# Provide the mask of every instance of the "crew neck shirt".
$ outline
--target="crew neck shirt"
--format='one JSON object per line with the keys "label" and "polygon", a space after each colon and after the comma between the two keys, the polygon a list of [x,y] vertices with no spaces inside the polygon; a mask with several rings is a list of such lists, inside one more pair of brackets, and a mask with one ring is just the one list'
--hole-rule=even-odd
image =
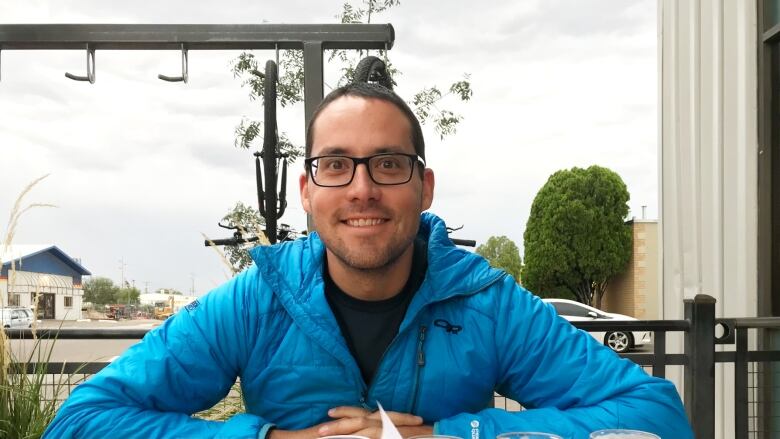
{"label": "crew neck shirt", "polygon": [[375,301],[361,300],[348,295],[337,286],[328,273],[326,257],[323,267],[323,275],[325,286],[325,294],[329,305],[337,321],[349,349],[356,361],[366,384],[370,384],[379,366],[382,356],[397,334],[411,300],[423,281],[427,270],[427,243],[418,237],[414,242],[413,258],[409,278],[400,292],[396,295],[387,299]]}

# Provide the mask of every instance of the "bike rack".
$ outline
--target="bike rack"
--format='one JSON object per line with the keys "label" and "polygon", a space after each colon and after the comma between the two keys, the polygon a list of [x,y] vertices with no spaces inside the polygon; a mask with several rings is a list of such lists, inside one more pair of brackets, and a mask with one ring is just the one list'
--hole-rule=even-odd
{"label": "bike rack", "polygon": [[183,79],[187,73],[187,51],[200,50],[267,50],[292,49],[303,50],[304,60],[304,101],[305,125],[307,125],[316,107],[323,98],[323,51],[333,49],[392,49],[395,35],[391,24],[215,24],[211,25],[193,24],[0,24],[0,50],[82,50],[87,46],[88,58],[87,76],[69,75],[70,79],[95,83],[94,56],[96,50],[183,50],[183,73],[181,77],[167,77],[187,82]]}
{"label": "bike rack", "polygon": [[95,80],[95,49],[90,47],[90,43],[86,43],[86,64],[87,72],[86,76],[82,76],[76,75],[66,72],[65,75],[67,78],[78,81],[87,81],[91,83],[89,84],[94,84]]}
{"label": "bike rack", "polygon": [[[274,244],[277,239],[276,223],[286,209],[286,157],[276,157],[278,138],[276,123],[276,76],[280,49],[302,49],[304,61],[304,110],[306,127],[323,95],[323,51],[330,49],[384,49],[385,59],[369,57],[360,62],[367,67],[364,78],[392,88],[392,80],[386,72],[387,52],[394,44],[394,30],[391,24],[255,24],[251,25],[137,24],[0,24],[0,50],[70,50],[87,48],[87,74],[83,76],[66,73],[66,77],[75,81],[95,82],[95,50],[180,50],[182,58],[182,76],[157,75],[160,80],[188,83],[188,51],[193,50],[275,50],[276,62],[269,60],[266,65],[265,128],[263,152],[255,153],[259,210],[266,220],[266,228],[269,241]],[[276,190],[277,174],[280,163],[282,170],[282,186],[278,196]],[[265,179],[264,191],[259,161],[262,156]],[[460,245],[476,245],[469,241],[453,240]],[[273,100],[269,98],[269,82],[273,87]],[[273,81],[268,81],[268,72],[273,72]],[[268,116],[272,108],[273,117]]]}
{"label": "bike rack", "polygon": [[[277,240],[276,220],[283,215],[286,205],[286,157],[280,157],[282,170],[282,188],[277,197],[276,188],[278,167],[276,152],[278,138],[275,113],[276,75],[280,49],[295,49],[303,51],[304,65],[304,97],[305,127],[323,96],[323,51],[331,49],[390,49],[394,42],[394,30],[391,24],[238,24],[216,25],[166,24],[0,24],[0,50],[70,50],[87,48],[87,74],[83,76],[66,73],[66,78],[95,83],[95,50],[180,50],[182,55],[182,76],[157,75],[160,80],[188,83],[188,52],[192,50],[276,50],[276,63],[269,61],[266,67],[273,70],[273,80],[269,81],[273,87],[273,100],[265,99],[266,126],[263,151],[266,190],[262,197],[262,180],[257,154],[256,163],[259,208],[266,220],[266,228],[269,240],[273,243]],[[267,117],[272,107],[273,118]]]}
{"label": "bike rack", "polygon": [[178,77],[167,76],[162,74],[158,74],[158,78],[165,81],[172,82],[179,82],[188,83],[188,52],[183,43],[181,47],[182,57],[182,75]]}

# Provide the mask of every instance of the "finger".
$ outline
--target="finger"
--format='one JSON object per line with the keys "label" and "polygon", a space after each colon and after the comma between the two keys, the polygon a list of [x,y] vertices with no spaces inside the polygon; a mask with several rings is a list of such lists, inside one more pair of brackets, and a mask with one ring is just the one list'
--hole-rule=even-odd
{"label": "finger", "polygon": [[361,407],[347,406],[340,406],[330,409],[327,414],[332,418],[358,417],[362,417],[369,416],[372,412]]}
{"label": "finger", "polygon": [[381,438],[382,432],[382,427],[372,427],[355,432],[354,435],[362,436],[367,437],[373,439],[377,439]]}
{"label": "finger", "polygon": [[374,427],[381,427],[381,421],[362,416],[360,417],[347,417],[338,419],[324,424],[318,429],[318,433],[320,436],[331,435],[336,435],[355,434],[356,431]]}
{"label": "finger", "polygon": [[[414,415],[407,413],[388,411],[390,412],[386,412],[388,416],[395,426],[410,426],[421,425],[424,419],[419,416]],[[376,411],[368,416],[370,419],[381,419],[380,412]]]}

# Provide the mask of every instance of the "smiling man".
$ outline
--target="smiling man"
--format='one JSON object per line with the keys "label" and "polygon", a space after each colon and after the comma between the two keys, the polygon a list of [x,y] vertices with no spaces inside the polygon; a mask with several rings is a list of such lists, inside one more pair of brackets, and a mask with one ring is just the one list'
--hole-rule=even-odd
{"label": "smiling man", "polygon": [[[670,382],[652,377],[557,316],[554,309],[520,287],[505,272],[491,268],[483,258],[453,246],[443,220],[425,211],[433,204],[434,174],[425,164],[425,147],[419,123],[403,99],[381,86],[360,83],[340,88],[328,95],[314,115],[307,134],[305,169],[299,180],[303,208],[312,216],[317,232],[296,241],[252,250],[255,265],[171,318],[86,383],[75,389],[45,434],[49,437],[237,437],[289,439],[349,434],[379,437],[382,425],[375,408],[381,403],[404,437],[432,433],[485,439],[509,431],[546,431],[568,438],[586,438],[591,431],[607,428],[628,428],[654,432],[665,438],[688,438],[693,436],[677,392]],[[211,407],[226,394],[239,377],[247,412],[220,423],[190,418],[190,414]],[[527,410],[513,413],[491,407],[495,391],[519,401]]]}

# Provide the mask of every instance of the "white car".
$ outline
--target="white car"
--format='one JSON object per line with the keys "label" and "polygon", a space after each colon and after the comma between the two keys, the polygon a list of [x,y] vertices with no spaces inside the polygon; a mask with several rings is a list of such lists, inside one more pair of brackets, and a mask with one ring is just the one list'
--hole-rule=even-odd
{"label": "white car", "polygon": [[0,308],[0,322],[4,328],[30,328],[32,325],[32,320],[31,316],[26,309],[22,308],[8,307]]}
{"label": "white car", "polygon": [[[571,322],[608,320],[619,321],[633,321],[638,319],[625,315],[613,313],[608,313],[575,301],[563,299],[543,299],[543,301],[555,307],[557,314]],[[651,343],[653,334],[649,331],[615,331],[613,332],[589,332],[592,336],[618,353],[624,353],[636,347]]]}

